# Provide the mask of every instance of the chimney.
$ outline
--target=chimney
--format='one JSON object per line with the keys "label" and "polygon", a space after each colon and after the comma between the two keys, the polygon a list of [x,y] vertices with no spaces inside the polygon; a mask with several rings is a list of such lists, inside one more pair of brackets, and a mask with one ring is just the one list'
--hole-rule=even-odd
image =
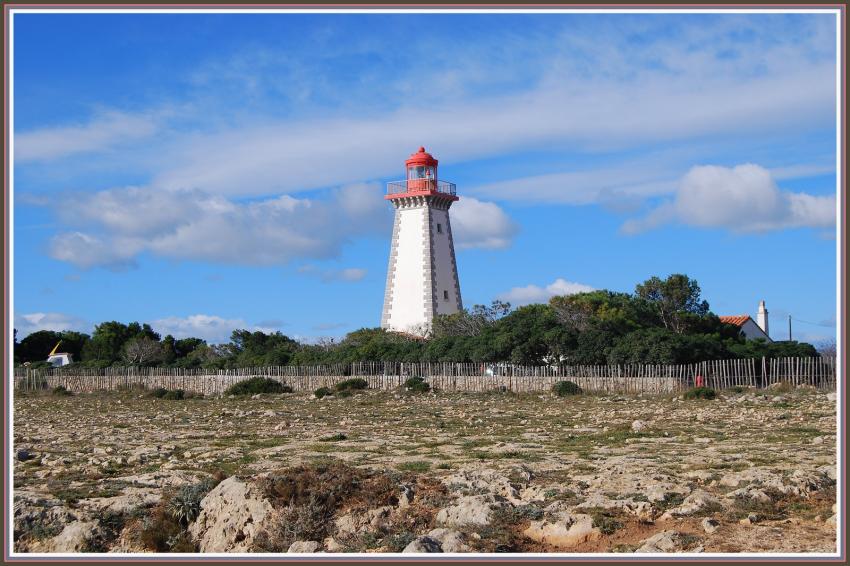
{"label": "chimney", "polygon": [[769,338],[768,317],[768,312],[765,306],[765,301],[761,300],[759,304],[757,319],[757,324]]}

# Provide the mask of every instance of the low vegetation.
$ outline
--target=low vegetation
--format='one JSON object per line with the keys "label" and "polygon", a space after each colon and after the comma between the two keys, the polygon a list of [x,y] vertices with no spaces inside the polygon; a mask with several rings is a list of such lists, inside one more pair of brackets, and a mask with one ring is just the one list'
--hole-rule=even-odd
{"label": "low vegetation", "polygon": [[262,377],[253,377],[236,383],[225,390],[225,395],[233,395],[237,396],[246,395],[291,393],[293,388],[274,379]]}
{"label": "low vegetation", "polygon": [[714,389],[706,387],[695,387],[690,389],[683,394],[684,399],[690,400],[699,399],[712,400],[716,398],[716,392]]}
{"label": "low vegetation", "polygon": [[557,381],[553,387],[553,391],[560,397],[576,395],[581,394],[583,391],[577,384],[571,381]]}
{"label": "low vegetation", "polygon": [[417,376],[409,378],[404,382],[403,387],[405,390],[416,393],[424,393],[430,391],[430,385],[424,378]]}

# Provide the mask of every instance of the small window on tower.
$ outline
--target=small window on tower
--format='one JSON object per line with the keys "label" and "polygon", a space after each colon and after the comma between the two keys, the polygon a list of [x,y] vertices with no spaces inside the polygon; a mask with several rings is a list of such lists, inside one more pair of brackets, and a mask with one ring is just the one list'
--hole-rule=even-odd
{"label": "small window on tower", "polygon": [[442,233],[443,232],[441,223],[438,223],[437,226],[437,231],[438,233]]}
{"label": "small window on tower", "polygon": [[447,290],[444,290],[443,295],[445,301],[448,301],[449,297],[448,292]]}

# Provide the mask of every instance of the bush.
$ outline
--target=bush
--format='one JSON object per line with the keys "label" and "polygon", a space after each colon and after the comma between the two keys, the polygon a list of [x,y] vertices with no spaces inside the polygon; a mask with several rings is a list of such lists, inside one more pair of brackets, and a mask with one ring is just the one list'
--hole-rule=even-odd
{"label": "bush", "polygon": [[255,377],[239,382],[231,386],[225,391],[225,395],[245,395],[264,394],[287,393],[292,392],[292,388],[276,380],[262,377]]}
{"label": "bush", "polygon": [[72,393],[63,386],[59,385],[59,386],[54,387],[52,391],[52,394],[56,396],[69,396],[73,395]]}
{"label": "bush", "polygon": [[159,387],[150,392],[150,396],[161,399],[170,400],[183,400],[186,396],[184,390],[180,389],[173,390],[169,390],[161,387]]}
{"label": "bush", "polygon": [[583,390],[575,383],[571,381],[559,381],[553,385],[553,390],[558,396],[562,397],[572,395],[577,395],[583,393]]}
{"label": "bush", "polygon": [[406,380],[403,386],[409,391],[420,393],[428,392],[430,389],[430,384],[427,383],[424,378],[418,376],[414,376]]}
{"label": "bush", "polygon": [[684,393],[684,399],[692,400],[695,399],[701,399],[712,400],[716,398],[716,393],[714,389],[706,387],[694,387]]}
{"label": "bush", "polygon": [[326,387],[321,387],[317,389],[314,392],[315,397],[320,399],[324,397],[329,395],[333,395],[333,391],[330,389]]}
{"label": "bush", "polygon": [[185,394],[184,390],[180,389],[170,390],[165,393],[162,397],[162,399],[167,400],[182,400],[185,398]]}
{"label": "bush", "polygon": [[359,378],[351,378],[338,383],[334,386],[337,391],[352,390],[362,390],[368,388],[368,383],[365,379]]}

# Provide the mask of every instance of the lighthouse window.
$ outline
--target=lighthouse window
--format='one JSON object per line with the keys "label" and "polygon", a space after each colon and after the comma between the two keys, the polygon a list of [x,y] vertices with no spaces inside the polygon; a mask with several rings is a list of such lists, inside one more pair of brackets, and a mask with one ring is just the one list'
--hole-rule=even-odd
{"label": "lighthouse window", "polygon": [[438,233],[442,233],[443,232],[441,223],[438,223],[437,226],[437,231]]}
{"label": "lighthouse window", "polygon": [[449,297],[448,295],[448,291],[446,290],[444,290],[443,293],[443,297],[445,301],[448,301]]}

